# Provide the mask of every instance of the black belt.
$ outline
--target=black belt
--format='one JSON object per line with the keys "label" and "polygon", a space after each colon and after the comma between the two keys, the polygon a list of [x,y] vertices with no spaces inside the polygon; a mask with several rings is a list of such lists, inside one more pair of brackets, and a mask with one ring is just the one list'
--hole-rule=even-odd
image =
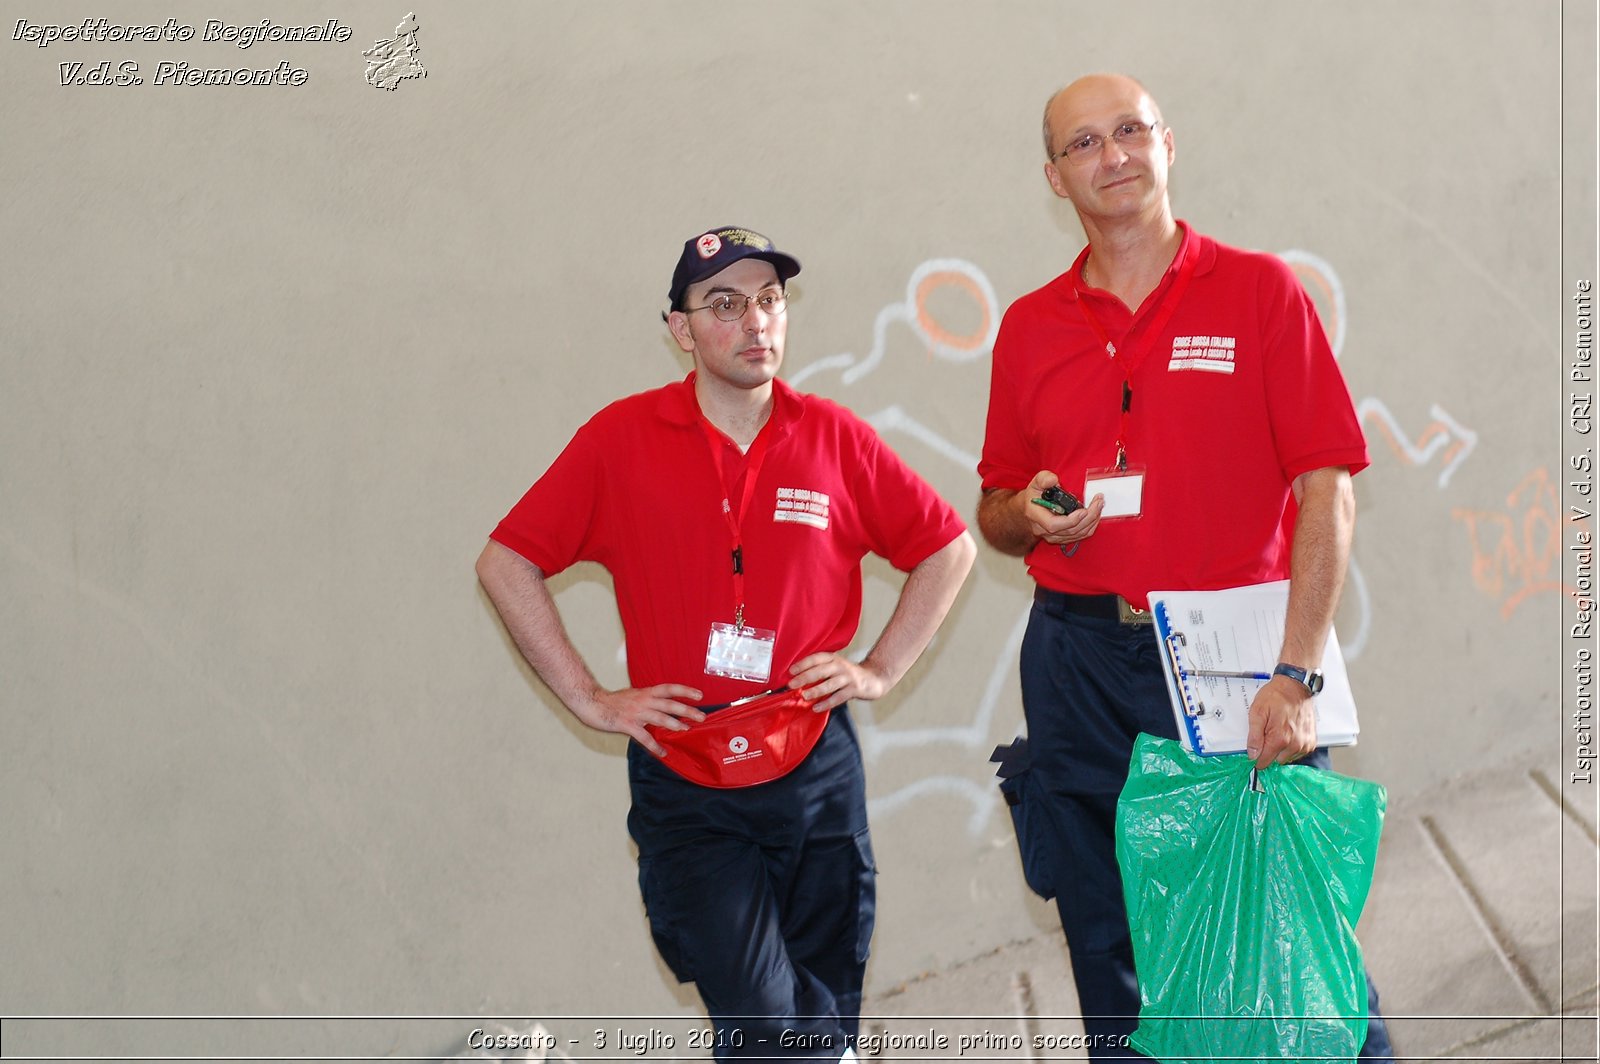
{"label": "black belt", "polygon": [[1121,596],[1112,594],[1094,595],[1071,594],[1056,591],[1039,586],[1034,593],[1035,604],[1049,614],[1057,617],[1070,614],[1120,622],[1126,624],[1152,624],[1152,617],[1149,611],[1132,606]]}

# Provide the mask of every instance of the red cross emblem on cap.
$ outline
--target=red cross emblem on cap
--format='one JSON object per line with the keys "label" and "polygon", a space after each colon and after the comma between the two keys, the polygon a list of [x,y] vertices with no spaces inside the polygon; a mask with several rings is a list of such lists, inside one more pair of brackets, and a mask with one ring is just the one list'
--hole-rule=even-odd
{"label": "red cross emblem on cap", "polygon": [[708,259],[718,253],[721,246],[721,241],[715,233],[707,233],[696,241],[697,250],[702,258]]}

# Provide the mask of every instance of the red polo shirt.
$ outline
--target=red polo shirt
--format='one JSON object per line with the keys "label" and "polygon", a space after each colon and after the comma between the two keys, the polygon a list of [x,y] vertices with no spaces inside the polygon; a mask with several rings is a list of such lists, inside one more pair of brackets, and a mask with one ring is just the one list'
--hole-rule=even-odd
{"label": "red polo shirt", "polygon": [[736,606],[730,529],[722,507],[726,497],[737,514],[750,458],[718,433],[728,491],[719,477],[694,395],[692,373],[686,380],[615,402],[591,418],[491,535],[551,576],[578,561],[596,561],[612,574],[626,640],[630,683],[639,688],[672,681],[700,688],[708,704],[729,701],[786,681],[790,664],[813,652],[843,650],[856,635],[862,600],[861,559],[871,551],[905,572],[955,539],[966,527],[955,511],[892,452],[866,423],[836,404],[774,382],[774,410],[762,433],[766,446],[741,531],[746,624],[777,631],[770,685],[705,674],[704,668],[711,623],[733,623]]}
{"label": "red polo shirt", "polygon": [[[1183,244],[1159,286],[1133,314],[1112,294],[1087,286],[1081,278],[1087,247],[1067,273],[1015,302],[1004,317],[994,349],[987,431],[979,471],[984,488],[1022,489],[1044,468],[1085,501],[1085,472],[1112,466],[1124,430],[1129,467],[1145,467],[1142,517],[1103,520],[1070,558],[1052,545],[1039,543],[1027,557],[1030,573],[1041,586],[1070,593],[1117,593],[1142,606],[1150,589],[1213,589],[1287,577],[1294,511],[1290,483],[1302,473],[1327,466],[1348,466],[1353,473],[1368,465],[1366,446],[1351,399],[1312,304],[1289,267],[1275,256],[1226,247],[1181,225]],[[1131,405],[1125,423],[1121,411],[1124,384],[1131,386]],[[1121,357],[1108,357],[1105,340],[1110,339]]]}

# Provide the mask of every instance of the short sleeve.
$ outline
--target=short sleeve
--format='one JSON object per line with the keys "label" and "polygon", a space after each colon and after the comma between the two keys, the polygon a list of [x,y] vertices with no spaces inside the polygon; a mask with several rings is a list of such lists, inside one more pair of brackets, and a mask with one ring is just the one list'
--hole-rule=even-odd
{"label": "short sleeve", "polygon": [[1008,312],[997,335],[991,358],[991,381],[984,442],[978,469],[982,489],[1000,488],[1019,490],[1027,486],[1039,468],[1039,462],[1024,434],[1025,421],[1017,408],[1017,388],[1012,369],[1016,355],[1016,327],[1012,312]]}
{"label": "short sleeve", "polygon": [[870,549],[890,562],[896,568],[906,573],[957,538],[967,527],[955,509],[893,451],[871,427],[861,422],[857,427],[862,458],[852,489]]}
{"label": "short sleeve", "polygon": [[1272,432],[1280,466],[1289,482],[1308,471],[1331,466],[1347,466],[1352,474],[1369,465],[1366,443],[1348,388],[1312,302],[1287,264],[1271,256],[1272,268],[1264,270],[1259,304],[1263,309],[1262,334],[1265,338],[1263,377]]}
{"label": "short sleeve", "polygon": [[597,486],[607,482],[603,469],[604,451],[598,444],[598,434],[593,421],[581,428],[546,472],[534,483],[489,536],[552,576],[579,561],[605,562],[598,547],[605,541],[600,529],[603,515]]}

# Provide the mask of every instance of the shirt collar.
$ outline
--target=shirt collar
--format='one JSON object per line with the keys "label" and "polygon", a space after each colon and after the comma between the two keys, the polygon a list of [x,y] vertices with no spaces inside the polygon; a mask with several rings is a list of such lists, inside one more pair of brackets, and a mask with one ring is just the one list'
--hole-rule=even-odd
{"label": "shirt collar", "polygon": [[[694,391],[695,371],[691,370],[683,380],[669,384],[661,389],[657,405],[657,414],[667,422],[678,425],[693,426],[701,415]],[[790,426],[804,415],[805,409],[797,392],[783,380],[775,378],[773,382],[774,404],[768,427],[774,430],[774,438],[788,432]]]}
{"label": "shirt collar", "polygon": [[[1214,241],[1196,232],[1182,219],[1175,222],[1182,233],[1180,247],[1157,287],[1158,292],[1169,286],[1184,260],[1192,257],[1195,261],[1195,275],[1204,275],[1215,265],[1216,249]],[[1083,279],[1083,268],[1091,249],[1086,245],[1067,272],[1057,279],[1061,296],[1069,302],[1075,302],[1083,295],[1098,296],[1102,291],[1086,284]]]}

